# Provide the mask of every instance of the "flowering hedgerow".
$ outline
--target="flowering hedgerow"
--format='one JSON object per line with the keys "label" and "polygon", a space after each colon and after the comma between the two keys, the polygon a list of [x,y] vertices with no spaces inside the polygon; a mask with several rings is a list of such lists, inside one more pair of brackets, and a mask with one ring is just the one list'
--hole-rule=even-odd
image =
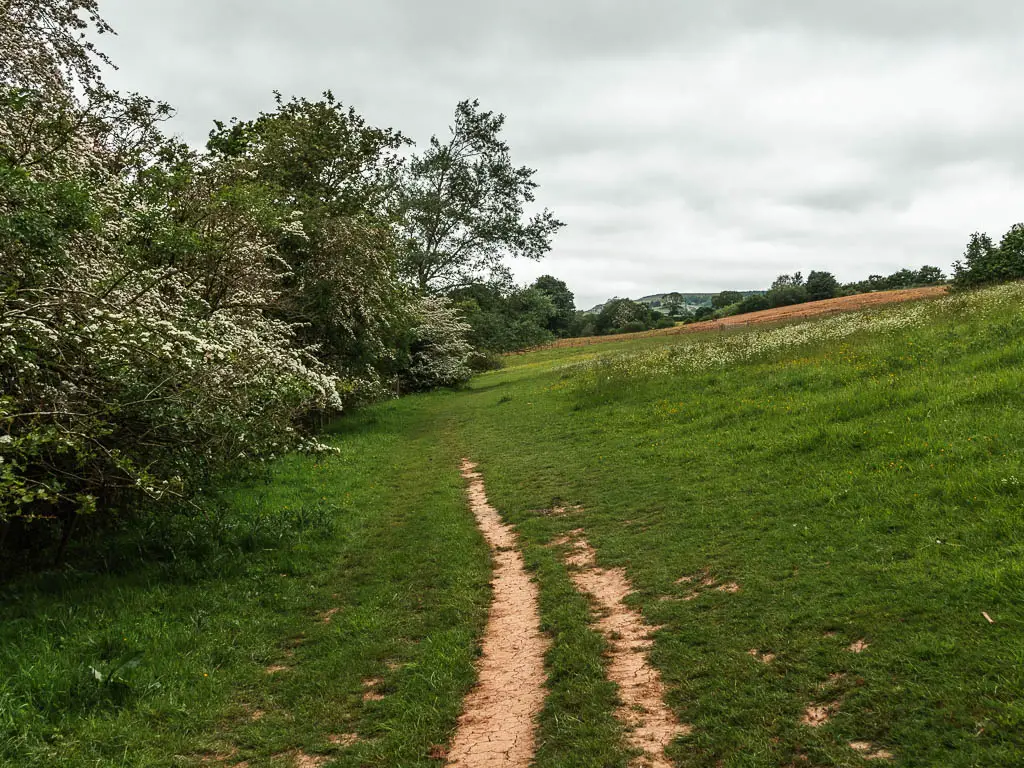
{"label": "flowering hedgerow", "polygon": [[90,22],[104,31],[93,0],[10,0],[0,14],[0,344],[0,525],[13,517],[68,519],[76,513],[126,508],[140,501],[189,500],[208,477],[240,461],[272,455],[294,447],[317,451],[324,447],[302,433],[310,414],[335,413],[363,382],[338,367],[327,368],[283,305],[284,287],[297,279],[277,251],[282,239],[304,237],[300,212],[283,211],[243,166],[228,158],[210,159],[162,137],[156,126],[170,111],[141,97],[123,97],[107,91],[99,80],[100,57],[80,34]]}

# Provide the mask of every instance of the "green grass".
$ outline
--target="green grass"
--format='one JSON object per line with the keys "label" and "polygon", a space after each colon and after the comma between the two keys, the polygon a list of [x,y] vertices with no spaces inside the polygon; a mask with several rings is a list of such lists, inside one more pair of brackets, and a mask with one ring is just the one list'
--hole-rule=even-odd
{"label": "green grass", "polygon": [[[9,766],[195,765],[204,754],[231,754],[253,766],[284,765],[291,750],[329,755],[341,766],[441,765],[429,756],[451,736],[485,616],[489,559],[463,499],[456,461],[466,455],[479,462],[492,503],[519,529],[526,562],[540,583],[542,623],[553,640],[547,659],[550,692],[540,722],[537,767],[625,767],[629,755],[614,715],[616,691],[603,677],[604,644],[549,541],[570,529],[583,528],[602,565],[624,567],[637,590],[631,601],[658,630],[652,657],[669,687],[668,703],[694,730],[670,750],[680,766],[868,766],[847,744],[864,740],[893,751],[898,766],[1015,766],[1024,763],[1024,414],[1024,288],[1015,287],[868,315],[867,330],[803,332],[841,327],[841,318],[792,329],[657,338],[515,356],[506,369],[478,377],[467,391],[404,398],[342,421],[333,440],[343,453],[329,458],[290,457],[276,465],[271,478],[225,492],[225,509],[189,554],[29,577],[6,586],[0,616],[0,754]],[[735,595],[709,590],[690,602],[677,578],[703,572],[741,586]],[[87,673],[143,655],[127,686],[99,686]],[[839,710],[816,730],[799,723],[808,704],[834,702]],[[362,679],[383,677],[384,700],[363,703]],[[328,741],[338,733],[358,733],[362,741],[346,749]],[[563,518],[545,514],[555,503],[583,508]],[[753,647],[777,655],[768,666],[747,655]],[[316,616],[331,606],[343,609],[325,625]],[[846,648],[862,638],[870,647],[858,655]],[[885,323],[918,312],[915,324]],[[271,663],[291,669],[267,676]]]}
{"label": "green grass", "polygon": [[[58,572],[21,580],[4,588],[0,631],[0,763],[11,766],[198,766],[205,757],[232,756],[225,764],[248,759],[250,766],[285,765],[292,750],[337,756],[337,765],[438,765],[427,757],[432,745],[446,741],[463,693],[473,682],[472,664],[487,605],[488,555],[462,505],[462,484],[453,457],[434,438],[435,421],[425,412],[401,420],[383,410],[344,422],[340,455],[318,458],[292,456],[278,464],[269,478],[225,493],[223,519],[205,526],[202,533],[220,543],[189,548],[161,562],[129,561],[108,573]],[[123,673],[125,683],[95,681],[90,666],[104,673],[137,657],[140,665]],[[382,678],[383,701],[363,703],[363,679]],[[348,748],[330,743],[330,735],[358,734],[361,742]],[[340,609],[326,624],[319,618],[328,609]],[[264,671],[274,664],[287,667],[274,675]]]}
{"label": "green grass", "polygon": [[[528,546],[537,546],[569,527],[583,526],[605,565],[624,566],[637,589],[636,603],[659,630],[654,657],[672,691],[670,702],[695,731],[674,752],[681,765],[861,764],[846,744],[861,739],[889,748],[903,765],[1019,765],[1024,759],[1024,532],[1021,454],[1024,432],[1019,394],[1024,388],[1024,324],[1018,292],[1014,300],[983,312],[940,304],[924,326],[803,346],[725,367],[652,377],[643,364],[650,348],[638,343],[636,373],[628,357],[582,368],[535,365],[528,377],[519,368],[484,377],[459,405],[460,431],[488,481],[493,501],[522,531]],[[708,593],[691,602],[659,599],[683,594],[675,579],[704,571],[742,585],[739,594]],[[826,726],[813,730],[798,723],[807,704],[840,701],[840,710]],[[557,498],[583,506],[587,513],[568,522],[536,514]],[[760,665],[747,654],[752,647],[778,654],[772,666]],[[855,655],[845,647],[863,637],[871,646]]]}

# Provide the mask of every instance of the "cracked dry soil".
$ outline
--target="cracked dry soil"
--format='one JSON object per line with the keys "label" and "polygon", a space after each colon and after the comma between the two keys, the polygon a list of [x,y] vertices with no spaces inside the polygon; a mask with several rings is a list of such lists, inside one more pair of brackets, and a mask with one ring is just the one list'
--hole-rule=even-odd
{"label": "cracked dry soil", "polygon": [[478,685],[467,695],[448,757],[448,765],[463,768],[526,768],[532,760],[535,747],[535,720],[543,705],[545,693],[544,655],[549,643],[541,632],[538,606],[539,592],[527,573],[513,530],[503,522],[497,512],[488,502],[483,481],[474,464],[465,458],[460,469],[468,482],[467,495],[478,525],[492,550],[495,563],[492,604],[482,643],[482,655],[478,665]]}
{"label": "cracked dry soil", "polygon": [[618,686],[621,702],[617,715],[627,728],[626,738],[630,745],[644,752],[637,764],[652,768],[673,768],[673,763],[664,755],[664,750],[676,736],[691,733],[691,726],[679,722],[664,702],[665,687],[656,668],[648,664],[647,653],[653,643],[649,636],[653,628],[647,625],[639,612],[625,604],[624,599],[633,591],[623,569],[604,569],[596,566],[594,549],[574,530],[573,549],[565,561],[576,569],[569,574],[577,588],[592,599],[600,612],[598,626],[609,647],[610,655],[607,671],[609,679]]}

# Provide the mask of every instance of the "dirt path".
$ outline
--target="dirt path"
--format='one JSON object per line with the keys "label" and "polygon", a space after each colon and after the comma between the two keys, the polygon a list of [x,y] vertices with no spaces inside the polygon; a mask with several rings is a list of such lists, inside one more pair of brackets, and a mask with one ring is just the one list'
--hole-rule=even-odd
{"label": "dirt path", "polygon": [[632,746],[645,752],[637,764],[651,768],[672,768],[673,764],[664,754],[665,747],[678,735],[690,733],[690,726],[680,723],[664,702],[665,688],[658,671],[648,663],[647,652],[651,646],[650,633],[653,628],[645,624],[640,613],[624,604],[624,600],[632,591],[623,569],[603,569],[595,566],[595,552],[577,531],[559,543],[572,544],[573,550],[565,560],[574,569],[569,573],[577,589],[591,597],[601,613],[598,626],[610,649],[608,676],[618,687],[622,703],[616,715],[627,726],[627,739]]}
{"label": "dirt path", "polygon": [[483,481],[474,464],[464,458],[461,472],[468,481],[467,495],[478,524],[494,554],[493,602],[484,636],[482,657],[478,664],[479,682],[467,697],[449,755],[449,765],[461,768],[526,768],[532,760],[535,746],[534,730],[536,716],[542,708],[545,694],[544,656],[549,643],[541,633],[538,606],[538,589],[527,573],[512,529],[503,523],[496,510],[488,503]]}

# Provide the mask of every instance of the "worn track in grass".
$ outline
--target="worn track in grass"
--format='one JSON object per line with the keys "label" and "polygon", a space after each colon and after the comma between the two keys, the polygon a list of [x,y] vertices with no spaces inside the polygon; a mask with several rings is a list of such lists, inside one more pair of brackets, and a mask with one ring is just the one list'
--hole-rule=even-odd
{"label": "worn track in grass", "polygon": [[462,474],[469,481],[467,493],[474,516],[494,555],[493,601],[482,644],[482,656],[478,666],[479,679],[477,687],[467,696],[449,754],[449,765],[464,768],[526,768],[532,760],[535,748],[535,720],[543,705],[545,690],[544,656],[549,644],[540,629],[538,588],[527,572],[512,529],[504,523],[487,499],[483,481],[472,462],[463,459]]}
{"label": "worn track in grass", "polygon": [[665,755],[664,750],[676,736],[690,733],[691,727],[680,723],[664,701],[665,688],[658,670],[648,663],[647,653],[651,646],[650,634],[654,629],[645,623],[641,614],[623,602],[633,591],[623,569],[607,569],[596,566],[596,553],[578,531],[558,543],[571,544],[572,550],[565,560],[572,569],[570,576],[575,586],[592,600],[599,612],[597,625],[609,645],[608,676],[618,687],[621,703],[617,716],[627,728],[626,737],[631,746],[643,752],[638,764],[650,768],[672,768],[673,764]]}

